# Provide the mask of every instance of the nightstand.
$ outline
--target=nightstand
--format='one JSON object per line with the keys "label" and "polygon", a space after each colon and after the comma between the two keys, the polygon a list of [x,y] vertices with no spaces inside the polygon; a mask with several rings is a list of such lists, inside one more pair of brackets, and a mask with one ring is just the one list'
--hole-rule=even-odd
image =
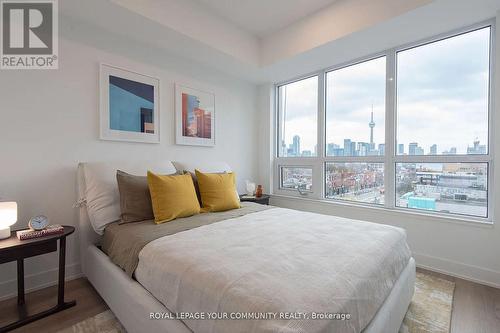
{"label": "nightstand", "polygon": [[[76,305],[76,301],[64,302],[64,296],[65,274],[65,259],[66,237],[70,235],[74,232],[75,228],[71,226],[64,226],[64,233],[26,240],[19,240],[16,235],[16,231],[12,232],[10,238],[0,240],[0,264],[13,261],[17,261],[17,272],[18,294],[17,304],[19,315],[19,320],[0,328],[0,332],[6,332]],[[59,240],[59,262],[58,293],[57,304],[51,308],[36,314],[27,315],[25,301],[24,278],[24,259],[27,258],[57,251],[57,243]]]}
{"label": "nightstand", "polygon": [[256,197],[249,197],[245,195],[240,195],[240,201],[243,202],[252,202],[265,205],[269,205],[270,195],[263,194],[262,196],[258,198]]}

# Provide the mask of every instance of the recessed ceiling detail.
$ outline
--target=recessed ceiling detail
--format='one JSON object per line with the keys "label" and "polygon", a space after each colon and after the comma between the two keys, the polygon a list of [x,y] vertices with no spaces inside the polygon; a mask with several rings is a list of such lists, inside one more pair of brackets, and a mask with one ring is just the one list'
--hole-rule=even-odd
{"label": "recessed ceiling detail", "polygon": [[331,4],[340,0],[196,0],[212,10],[229,21],[257,36],[262,37],[281,29],[309,15],[314,13]]}

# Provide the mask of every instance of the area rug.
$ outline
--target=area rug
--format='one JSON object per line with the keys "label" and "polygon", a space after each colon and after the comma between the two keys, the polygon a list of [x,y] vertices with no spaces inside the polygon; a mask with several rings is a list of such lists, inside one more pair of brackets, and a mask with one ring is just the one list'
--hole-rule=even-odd
{"label": "area rug", "polygon": [[[428,274],[417,272],[414,295],[400,329],[399,333],[449,333],[452,308],[453,294],[456,283]],[[109,309],[93,317],[89,318],[57,333],[126,333],[126,331]]]}
{"label": "area rug", "polygon": [[109,309],[105,311],[87,319],[80,322],[72,326],[57,332],[58,333],[126,333],[126,331],[114,315]]}
{"label": "area rug", "polygon": [[451,318],[453,298],[455,283],[429,274],[417,272],[416,277],[415,292],[407,312],[404,319],[399,333],[449,333],[450,329]]}

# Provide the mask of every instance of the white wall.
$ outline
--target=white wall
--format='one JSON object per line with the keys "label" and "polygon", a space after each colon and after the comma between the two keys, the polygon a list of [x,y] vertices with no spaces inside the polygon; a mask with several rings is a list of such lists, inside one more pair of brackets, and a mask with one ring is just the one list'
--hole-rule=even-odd
{"label": "white wall", "polygon": [[[136,42],[72,24],[62,21],[62,37],[60,41],[60,66],[59,70],[0,71],[0,198],[17,201],[19,206],[19,220],[13,228],[24,228],[32,215],[44,214],[54,223],[77,225],[77,209],[71,208],[76,199],[76,168],[79,161],[167,158],[180,161],[225,160],[237,171],[240,192],[244,191],[244,179],[255,179],[257,174],[256,149],[254,143],[256,124],[256,87],[192,62],[162,53]],[[161,144],[148,144],[102,141],[98,140],[98,66],[100,61],[156,77],[160,79]],[[212,148],[174,145],[174,81],[216,93],[216,147]],[[57,253],[53,253],[25,260],[25,268],[27,289],[41,287],[56,282]],[[0,264],[0,299],[16,293],[16,263]],[[67,277],[80,275],[77,235],[71,235],[68,240],[67,263]]]}
{"label": "white wall", "polygon": [[[408,241],[418,265],[424,267],[498,287],[500,287],[500,228],[499,224],[500,210],[500,135],[494,132],[492,145],[494,156],[494,184],[491,201],[494,210],[493,219],[494,225],[488,225],[416,214],[403,213],[395,211],[322,201],[317,201],[276,195],[272,197],[271,204],[282,207],[304,210],[392,225],[403,228],[407,231]],[[273,109],[272,100],[272,90],[270,84],[259,86],[259,101],[261,129],[274,128],[268,124],[275,119],[270,113]],[[261,147],[259,161],[259,182],[267,184],[272,183],[272,163],[268,162],[270,153],[274,144],[274,134],[272,130],[265,136],[270,138],[267,147]],[[495,104],[492,110],[493,129],[500,128],[500,116],[498,112],[500,105],[500,85],[496,82],[493,91]],[[500,75],[500,35],[497,30],[496,37],[496,49],[495,66],[493,78],[498,82]],[[500,22],[500,12],[497,12],[496,26],[498,30]],[[360,58],[366,54],[356,54]]]}

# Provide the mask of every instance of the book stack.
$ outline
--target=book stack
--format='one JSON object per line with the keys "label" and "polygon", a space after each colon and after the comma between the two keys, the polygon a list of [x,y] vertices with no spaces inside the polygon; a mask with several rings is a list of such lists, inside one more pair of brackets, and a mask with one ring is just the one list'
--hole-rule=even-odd
{"label": "book stack", "polygon": [[27,229],[25,230],[20,230],[16,232],[17,238],[20,240],[24,240],[42,237],[56,234],[60,234],[64,233],[64,227],[61,225],[50,225],[45,228],[46,229],[40,230]]}

